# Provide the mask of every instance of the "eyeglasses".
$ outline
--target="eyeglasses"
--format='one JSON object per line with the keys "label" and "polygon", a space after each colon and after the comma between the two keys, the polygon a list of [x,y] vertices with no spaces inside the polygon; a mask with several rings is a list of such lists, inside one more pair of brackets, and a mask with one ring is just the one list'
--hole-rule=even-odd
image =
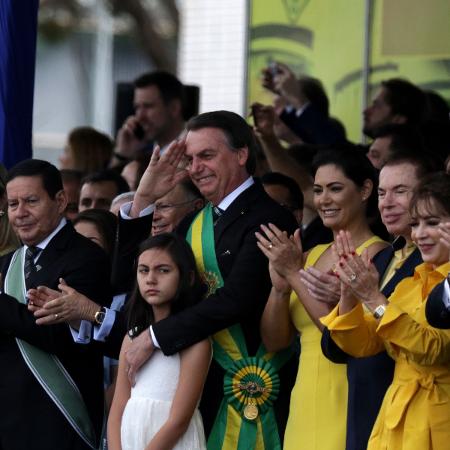
{"label": "eyeglasses", "polygon": [[175,204],[155,204],[155,211],[162,212],[170,210],[170,209],[186,205],[196,200],[194,199],[192,199],[187,201]]}

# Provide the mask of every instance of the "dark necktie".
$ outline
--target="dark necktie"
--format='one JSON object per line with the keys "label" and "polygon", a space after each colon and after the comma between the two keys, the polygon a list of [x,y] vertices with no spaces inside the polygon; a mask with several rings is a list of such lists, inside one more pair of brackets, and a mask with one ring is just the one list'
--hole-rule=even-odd
{"label": "dark necktie", "polygon": [[34,260],[37,255],[41,250],[39,247],[31,246],[29,246],[26,251],[25,256],[24,268],[24,272],[26,288],[27,290],[30,288],[29,283],[29,278],[32,273],[36,271],[36,266],[35,268]]}
{"label": "dark necktie", "polygon": [[215,226],[221,216],[224,212],[225,211],[217,206],[214,206],[212,210],[213,225],[214,224]]}

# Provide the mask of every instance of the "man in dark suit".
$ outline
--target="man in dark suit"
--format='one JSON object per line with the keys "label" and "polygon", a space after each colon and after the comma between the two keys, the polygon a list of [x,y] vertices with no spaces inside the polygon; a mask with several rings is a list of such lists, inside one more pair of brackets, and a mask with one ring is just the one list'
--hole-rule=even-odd
{"label": "man in dark suit", "polygon": [[[67,201],[58,170],[48,162],[37,160],[26,160],[12,168],[7,179],[8,214],[11,224],[24,245],[15,252],[7,255],[0,261],[3,284],[0,296],[0,359],[2,363],[0,378],[0,401],[4,408],[0,421],[0,450],[36,449],[75,450],[98,448],[103,418],[102,359],[95,346],[84,346],[75,343],[67,324],[60,323],[45,327],[37,325],[33,314],[27,307],[26,291],[39,285],[45,285],[56,289],[61,278],[102,305],[109,297],[109,268],[106,255],[94,244],[77,233],[63,217]],[[55,312],[53,320],[63,322],[65,317]],[[86,311],[87,317],[96,311]]]}
{"label": "man in dark suit", "polygon": [[[291,234],[297,226],[292,215],[268,196],[259,182],[250,177],[255,168],[255,141],[251,129],[240,116],[224,110],[200,115],[188,121],[186,141],[174,142],[161,157],[156,151],[138,188],[129,215],[136,218],[142,210],[169,191],[178,182],[188,174],[203,195],[215,209],[213,235],[215,256],[224,284],[196,306],[158,322],[133,340],[132,348],[127,352],[130,379],[150,356],[157,345],[167,355],[178,352],[187,347],[230,326],[239,324],[246,349],[241,352],[254,357],[260,345],[259,322],[271,286],[266,259],[256,245],[255,231],[260,231],[260,225],[271,222]],[[224,387],[224,367],[213,361],[202,401],[203,416],[206,430],[210,430],[223,397]],[[195,217],[191,216],[180,224],[178,231],[186,234]],[[289,386],[282,386],[279,401],[287,398]],[[186,170],[177,168],[185,156],[187,160]],[[244,412],[238,408],[237,413],[242,420]],[[122,221],[121,226],[128,227],[132,224]]]}
{"label": "man in dark suit", "polygon": [[426,317],[429,324],[436,328],[445,329],[450,329],[450,304],[449,283],[448,279],[437,285],[431,292],[428,297],[426,305]]}
{"label": "man in dark suit", "polygon": [[[392,294],[396,286],[401,280],[414,274],[415,267],[422,262],[419,250],[414,245],[411,240],[411,233],[409,207],[411,196],[421,177],[430,171],[431,167],[422,155],[398,153],[391,156],[381,171],[378,192],[378,204],[382,220],[389,233],[396,238],[391,246],[385,248],[375,256],[374,262],[380,277],[379,288],[386,297]],[[366,358],[354,358],[342,351],[333,341],[327,328],[324,328],[322,339],[322,349],[325,356],[333,362],[347,364],[347,374],[349,389],[348,400],[346,450],[361,450],[365,449],[385,393],[392,380],[395,362],[384,352]]]}
{"label": "man in dark suit", "polygon": [[[450,273],[446,280],[435,287],[429,294],[426,305],[426,317],[429,324],[436,328],[445,329],[450,329]],[[450,222],[446,222],[440,225],[441,238],[450,250]]]}

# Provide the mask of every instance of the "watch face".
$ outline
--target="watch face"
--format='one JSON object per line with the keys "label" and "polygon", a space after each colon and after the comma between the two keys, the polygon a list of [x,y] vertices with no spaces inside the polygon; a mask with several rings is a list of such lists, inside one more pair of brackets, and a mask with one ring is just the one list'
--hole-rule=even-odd
{"label": "watch face", "polygon": [[378,319],[382,317],[384,315],[386,308],[384,305],[380,305],[375,309],[373,314],[376,319]]}

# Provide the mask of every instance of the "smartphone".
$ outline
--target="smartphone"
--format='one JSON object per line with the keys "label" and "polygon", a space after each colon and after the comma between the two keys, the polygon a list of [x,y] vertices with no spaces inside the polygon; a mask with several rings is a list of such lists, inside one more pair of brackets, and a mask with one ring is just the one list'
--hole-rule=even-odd
{"label": "smartphone", "polygon": [[145,136],[145,132],[144,129],[141,124],[137,123],[135,127],[133,132],[135,137],[139,140],[143,140]]}

